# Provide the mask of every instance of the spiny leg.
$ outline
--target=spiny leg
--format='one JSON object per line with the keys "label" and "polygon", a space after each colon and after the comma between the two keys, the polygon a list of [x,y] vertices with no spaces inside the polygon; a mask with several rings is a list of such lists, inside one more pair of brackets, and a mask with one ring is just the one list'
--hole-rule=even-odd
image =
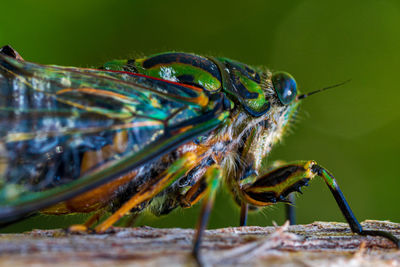
{"label": "spiny leg", "polygon": [[362,235],[380,236],[388,239],[395,243],[398,248],[400,248],[400,240],[388,232],[369,230],[364,230],[355,217],[337,183],[333,175],[324,168],[318,165],[313,161],[301,161],[289,164],[280,167],[256,178],[254,182],[242,186],[241,190],[242,196],[242,200],[252,205],[259,206],[266,206],[275,204],[277,202],[288,202],[287,197],[291,192],[300,192],[300,188],[307,185],[310,180],[317,176],[321,177],[328,186],[334,197],[341,211],[353,232]]}
{"label": "spiny leg", "polygon": [[[295,197],[294,193],[292,193],[288,195],[287,202],[288,202],[286,206],[285,205],[285,210],[286,220],[289,221],[290,225],[295,225],[296,223],[296,211],[294,206],[295,202]],[[242,201],[240,211],[240,226],[246,226],[247,224],[248,212],[249,206],[247,202]]]}
{"label": "spiny leg", "polygon": [[203,200],[200,214],[196,229],[196,234],[194,239],[194,243],[192,253],[195,258],[201,267],[200,247],[202,240],[203,235],[208,223],[209,216],[214,202],[217,189],[221,180],[222,175],[222,171],[220,167],[216,165],[211,165],[207,170],[205,174],[202,178],[207,183],[207,187],[205,191]]}
{"label": "spiny leg", "polygon": [[139,205],[145,201],[149,200],[155,196],[170,185],[179,178],[185,175],[185,174],[197,161],[197,157],[193,152],[188,152],[169,166],[159,177],[151,181],[147,184],[142,187],[140,191],[136,193],[133,197],[126,202],[115,212],[108,218],[103,222],[96,227],[95,231],[100,233],[105,231],[126,214],[133,208]]}
{"label": "spiny leg", "polygon": [[[285,216],[287,221],[289,221],[290,225],[295,225],[296,223],[296,216],[295,197],[295,193],[290,193],[287,197],[287,203],[285,206]],[[271,171],[280,167],[283,166],[287,165],[288,164],[284,161],[280,160],[276,160],[269,166],[267,171]],[[297,192],[302,193],[299,189]]]}
{"label": "spiny leg", "polygon": [[[296,223],[296,211],[294,206],[295,202],[295,197],[293,193],[288,195],[288,199],[287,197],[289,203],[285,206],[285,210],[286,220],[289,221],[290,225],[295,225]],[[244,200],[241,204],[240,213],[240,226],[246,226],[247,224],[249,206]]]}
{"label": "spiny leg", "polygon": [[[286,220],[288,220],[291,226],[296,224],[295,200],[295,194],[293,193],[288,195],[287,199],[283,202],[286,202],[285,210]],[[257,178],[256,176],[257,172],[251,168],[247,168],[244,173],[242,177],[239,179],[239,183],[237,185],[240,189],[244,185],[248,184],[252,184]],[[240,226],[247,226],[247,221],[249,206],[246,201],[242,201],[240,211]],[[279,167],[287,165],[283,160],[277,160],[265,168],[265,170],[261,170],[262,173],[268,173],[273,170],[278,169]],[[298,192],[303,193],[299,189]]]}

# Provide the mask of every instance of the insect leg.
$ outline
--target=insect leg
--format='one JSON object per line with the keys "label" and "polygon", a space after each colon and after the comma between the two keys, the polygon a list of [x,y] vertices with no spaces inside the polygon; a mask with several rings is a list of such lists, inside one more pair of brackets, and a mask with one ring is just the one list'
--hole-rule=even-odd
{"label": "insect leg", "polygon": [[355,217],[337,183],[333,175],[313,161],[300,161],[282,166],[256,178],[254,182],[249,184],[243,185],[241,189],[242,193],[243,201],[247,201],[249,204],[257,206],[266,206],[275,204],[277,202],[288,202],[287,196],[293,192],[301,192],[300,187],[308,185],[308,182],[316,176],[323,178],[333,195],[341,211],[353,232],[357,234],[364,235],[379,236],[384,237],[390,240],[400,247],[400,240],[388,232],[369,230],[364,230]]}
{"label": "insect leg", "polygon": [[[289,194],[285,202],[287,202],[286,209],[286,218],[290,223],[292,225],[296,224],[295,201],[295,197],[294,193]],[[244,173],[244,175],[239,179],[239,183],[236,185],[240,188],[245,187],[253,182],[258,179],[256,176],[256,171],[249,167]],[[247,218],[249,206],[247,202],[243,201],[241,202],[240,221],[240,226],[245,226],[247,223]],[[287,164],[285,161],[277,160],[265,168],[263,168],[258,172],[264,173],[268,173],[272,170],[276,169]]]}
{"label": "insect leg", "polygon": [[203,178],[201,178],[206,180],[207,186],[203,200],[199,219],[196,227],[197,231],[194,240],[194,244],[193,248],[192,253],[195,258],[200,265],[201,261],[200,256],[200,247],[205,228],[206,229],[209,217],[215,198],[216,192],[222,177],[222,172],[221,168],[217,165],[213,165],[208,168]]}
{"label": "insect leg", "polygon": [[104,210],[99,210],[101,211],[94,213],[91,217],[90,215],[89,219],[83,224],[88,228],[92,226],[99,221],[101,217],[105,214],[105,210],[103,209]]}
{"label": "insect leg", "polygon": [[208,181],[207,181],[205,173],[204,173],[200,179],[181,197],[179,201],[182,208],[188,208],[193,206],[194,205],[202,199],[203,199],[207,192],[208,186]]}
{"label": "insect leg", "polygon": [[96,212],[88,218],[86,222],[83,224],[75,224],[68,227],[67,231],[71,233],[73,233],[86,232],[88,229],[89,228],[98,222],[103,215],[104,215],[105,211],[104,209],[101,210]]}
{"label": "insect leg", "polygon": [[133,208],[145,201],[149,200],[166,188],[179,178],[185,175],[185,174],[193,164],[196,164],[197,160],[196,155],[192,152],[188,152],[170,166],[157,178],[147,184],[137,193],[130,199],[126,202],[115,212],[108,218],[103,222],[96,227],[95,230],[97,232],[104,232],[116,222],[125,215]]}
{"label": "insect leg", "polygon": [[240,226],[245,226],[247,225],[248,209],[248,204],[246,202],[242,201],[241,205],[240,218]]}
{"label": "insect leg", "polygon": [[295,206],[295,197],[294,193],[292,193],[288,195],[288,201],[291,203],[289,203],[285,206],[286,216],[286,220],[288,220],[291,226],[296,224],[296,210],[294,204]]}
{"label": "insect leg", "polygon": [[384,237],[390,240],[395,243],[398,248],[400,248],[400,240],[388,232],[372,230],[364,230],[356,218],[348,204],[336,181],[336,180],[332,174],[324,168],[316,164],[315,164],[309,169],[318,176],[322,177],[332,193],[342,213],[346,219],[350,226],[352,232],[362,235],[379,236]]}
{"label": "insect leg", "polygon": [[[296,216],[295,207],[293,206],[295,201],[295,197],[293,193],[288,195],[288,202],[291,202],[285,207],[286,215],[286,220],[288,220],[291,226],[296,224]],[[246,202],[242,202],[240,212],[240,226],[246,226],[247,224],[248,210],[248,205]]]}

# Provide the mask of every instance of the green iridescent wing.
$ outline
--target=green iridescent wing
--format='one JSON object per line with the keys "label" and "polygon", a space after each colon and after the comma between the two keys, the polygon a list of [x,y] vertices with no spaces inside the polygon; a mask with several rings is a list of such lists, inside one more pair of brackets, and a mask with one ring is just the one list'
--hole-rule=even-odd
{"label": "green iridescent wing", "polygon": [[[116,72],[40,65],[0,55],[0,221],[4,222],[14,220],[31,212],[44,208],[92,189],[144,164],[148,163],[190,140],[213,129],[223,121],[227,114],[222,111],[220,100],[211,102],[201,89],[132,73]],[[89,154],[91,159],[82,159]]]}

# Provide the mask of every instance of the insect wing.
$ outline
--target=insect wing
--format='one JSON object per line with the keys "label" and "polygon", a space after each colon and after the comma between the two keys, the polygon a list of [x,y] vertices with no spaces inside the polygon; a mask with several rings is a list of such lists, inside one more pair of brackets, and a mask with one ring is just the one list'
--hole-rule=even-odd
{"label": "insect wing", "polygon": [[0,54],[0,221],[11,221],[29,213],[68,199],[105,183],[133,169],[150,162],[186,142],[215,128],[224,119],[219,100],[208,104],[208,97],[198,88],[193,87],[130,73],[48,66],[13,59]]}

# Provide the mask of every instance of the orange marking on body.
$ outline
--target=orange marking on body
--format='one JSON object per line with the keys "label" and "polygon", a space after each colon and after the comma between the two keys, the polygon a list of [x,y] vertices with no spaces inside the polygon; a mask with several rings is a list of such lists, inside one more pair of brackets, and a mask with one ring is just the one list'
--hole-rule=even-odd
{"label": "orange marking on body", "polygon": [[115,198],[121,187],[125,186],[133,179],[134,179],[137,173],[136,171],[133,171],[121,177],[103,185],[85,193],[71,199],[67,201],[59,203],[55,205],[41,211],[41,213],[48,214],[66,214],[78,212],[81,213],[85,213],[95,211],[105,207],[109,204],[109,201]]}
{"label": "orange marking on body", "polygon": [[185,127],[178,129],[179,130],[173,132],[172,134],[178,134],[186,131],[194,127],[191,125]]}
{"label": "orange marking on body", "polygon": [[[188,88],[199,93],[199,96],[194,98],[192,97],[179,97],[189,102],[195,103],[203,107],[207,106],[209,100],[208,96],[204,93],[202,88],[194,86],[178,83],[144,75],[135,74],[133,75],[147,77],[152,79],[164,81],[164,82],[178,85],[184,87]],[[60,94],[77,91],[78,92],[82,92],[92,94],[112,96],[113,97],[125,99],[131,99],[131,98],[124,95],[113,92],[106,90],[91,88],[67,88],[65,89],[60,90],[55,94]],[[129,73],[132,74],[134,73]]]}
{"label": "orange marking on body", "polygon": [[131,99],[131,98],[125,95],[120,94],[106,90],[91,88],[67,88],[65,89],[60,90],[56,93],[57,95],[71,92],[80,92],[97,95],[105,96],[109,96],[117,98],[126,99]]}
{"label": "orange marking on body", "polygon": [[209,102],[209,98],[204,94],[202,93],[201,95],[195,98],[193,102],[196,103],[202,107],[203,107],[207,106]]}

